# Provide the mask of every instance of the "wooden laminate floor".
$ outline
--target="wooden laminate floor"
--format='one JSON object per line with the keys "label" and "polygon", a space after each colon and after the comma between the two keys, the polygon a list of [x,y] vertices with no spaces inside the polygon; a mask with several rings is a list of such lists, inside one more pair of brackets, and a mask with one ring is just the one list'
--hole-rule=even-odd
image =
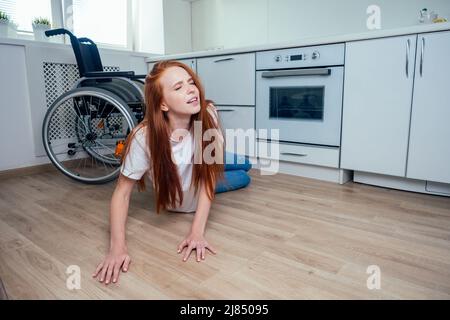
{"label": "wooden laminate floor", "polygon": [[[127,225],[127,242],[132,261],[129,272],[120,276],[119,283],[106,286],[92,279],[90,275],[107,252],[109,241],[109,202],[116,182],[94,186],[80,184],[55,171],[0,180],[0,275],[9,299],[376,299],[450,299],[450,198],[392,190],[353,183],[342,185],[280,174],[273,176],[260,176],[257,171],[252,171],[252,183],[248,188],[218,195],[213,205],[207,227],[206,238],[219,251],[216,256],[208,255],[205,261],[198,263],[192,258],[184,264],[176,251],[177,245],[189,229],[192,215],[171,213],[155,215],[153,192],[133,193]],[[380,273],[380,288],[368,290],[368,266],[378,266]],[[69,290],[67,286],[74,278],[78,267],[80,271],[80,289]]]}

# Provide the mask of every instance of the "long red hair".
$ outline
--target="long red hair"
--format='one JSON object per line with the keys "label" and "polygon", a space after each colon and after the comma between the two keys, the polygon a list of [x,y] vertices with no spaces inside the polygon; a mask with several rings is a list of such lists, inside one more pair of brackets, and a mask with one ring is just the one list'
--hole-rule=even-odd
{"label": "long red hair", "polygon": [[[122,163],[126,158],[130,149],[130,142],[139,129],[147,130],[147,143],[150,153],[157,213],[169,206],[175,207],[183,202],[183,192],[176,164],[173,159],[169,133],[169,121],[166,114],[160,109],[163,101],[163,89],[159,79],[166,70],[171,67],[180,67],[186,70],[198,88],[201,108],[199,112],[191,116],[191,129],[195,121],[201,121],[202,127],[202,136],[195,137],[194,152],[201,155],[201,163],[194,163],[192,178],[192,183],[197,193],[202,182],[206,189],[209,199],[213,200],[215,193],[215,186],[217,181],[223,178],[224,162],[208,164],[202,160],[206,145],[213,143],[215,152],[221,152],[223,157],[224,147],[220,140],[215,139],[213,142],[203,141],[203,136],[207,130],[212,129],[221,130],[219,125],[213,119],[207,109],[208,105],[212,104],[211,100],[206,100],[204,89],[197,75],[187,65],[171,60],[157,62],[145,80],[145,103],[146,107],[144,120],[127,136],[126,146],[122,155]],[[138,182],[138,191],[145,191],[145,174]]]}

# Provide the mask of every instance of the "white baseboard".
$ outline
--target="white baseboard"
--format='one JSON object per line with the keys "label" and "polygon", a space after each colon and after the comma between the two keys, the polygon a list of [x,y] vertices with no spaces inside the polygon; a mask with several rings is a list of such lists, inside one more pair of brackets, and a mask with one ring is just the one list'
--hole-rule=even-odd
{"label": "white baseboard", "polygon": [[292,162],[271,160],[271,164],[269,165],[266,159],[263,159],[264,162],[257,162],[255,158],[251,158],[253,168],[259,169],[262,175],[272,175],[280,173],[304,177],[314,179],[332,182],[342,184],[352,180],[352,171],[343,169],[334,168],[319,166],[296,163]]}
{"label": "white baseboard", "polygon": [[353,180],[356,182],[372,185],[380,186],[389,188],[435,195],[450,196],[450,184],[439,183],[428,181],[418,180],[406,178],[370,173],[365,172],[355,171]]}

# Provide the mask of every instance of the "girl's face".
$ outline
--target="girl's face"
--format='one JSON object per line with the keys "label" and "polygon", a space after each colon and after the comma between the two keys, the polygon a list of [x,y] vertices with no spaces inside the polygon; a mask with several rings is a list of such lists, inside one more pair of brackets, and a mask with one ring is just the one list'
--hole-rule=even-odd
{"label": "girl's face", "polygon": [[171,67],[164,71],[160,79],[160,83],[163,90],[163,101],[161,105],[161,110],[169,112],[178,115],[190,115],[198,113],[201,107],[200,102],[199,91],[193,80],[187,71],[180,67],[174,66],[176,67]]}

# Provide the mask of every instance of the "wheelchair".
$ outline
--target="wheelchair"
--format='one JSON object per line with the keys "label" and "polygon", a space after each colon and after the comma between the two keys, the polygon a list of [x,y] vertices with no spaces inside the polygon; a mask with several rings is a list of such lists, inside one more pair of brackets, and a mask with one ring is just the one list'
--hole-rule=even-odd
{"label": "wheelchair", "polygon": [[77,38],[68,30],[60,28],[46,31],[46,36],[68,35],[75,55],[80,77],[71,89],[58,97],[48,109],[45,115],[42,128],[42,138],[45,150],[49,158],[59,171],[77,181],[89,184],[100,184],[109,182],[117,178],[120,171],[121,150],[128,135],[137,124],[143,120],[145,112],[144,93],[144,79],[147,75],[137,75],[132,71],[103,72],[103,67],[97,46],[93,41],[87,38]]}

